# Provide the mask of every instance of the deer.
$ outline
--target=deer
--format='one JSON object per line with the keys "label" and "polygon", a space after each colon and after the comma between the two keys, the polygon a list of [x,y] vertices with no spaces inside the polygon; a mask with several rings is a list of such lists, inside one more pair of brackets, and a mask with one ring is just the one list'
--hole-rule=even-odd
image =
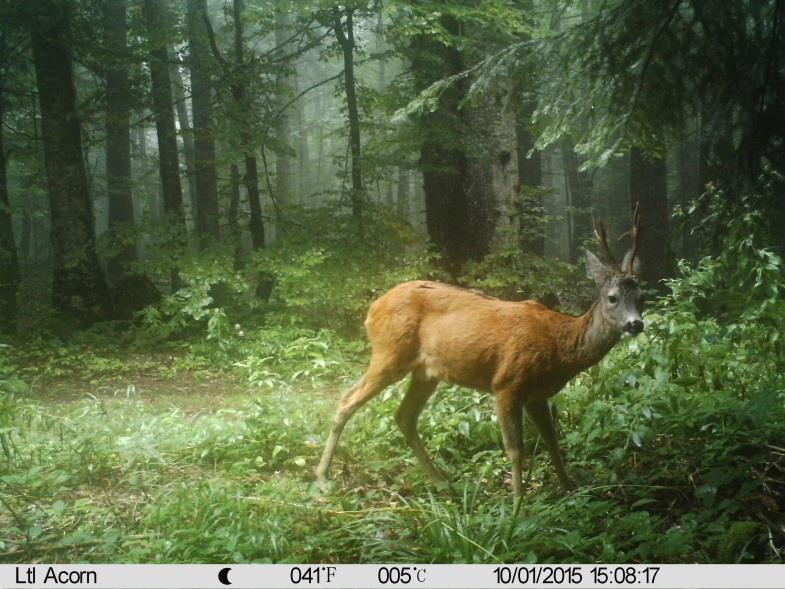
{"label": "deer", "polygon": [[506,456],[510,460],[513,494],[519,499],[523,494],[523,413],[524,409],[538,429],[564,493],[575,489],[563,463],[549,402],[575,375],[600,361],[625,333],[634,336],[644,331],[639,281],[640,263],[637,255],[640,215],[636,205],[630,230],[619,237],[631,236],[631,246],[619,264],[613,257],[602,222],[593,221],[595,235],[610,264],[606,265],[592,251],[586,250],[587,271],[599,290],[599,297],[583,315],[573,316],[549,309],[536,301],[507,301],[451,285],[421,280],[401,283],[372,303],[364,323],[371,346],[371,362],[360,380],[341,398],[321,459],[315,471],[317,484],[324,493],[329,489],[328,474],[342,431],[358,409],[385,388],[411,374],[409,385],[394,417],[406,441],[433,484],[447,486],[447,478],[430,457],[417,430],[418,417],[440,381],[493,393]]}

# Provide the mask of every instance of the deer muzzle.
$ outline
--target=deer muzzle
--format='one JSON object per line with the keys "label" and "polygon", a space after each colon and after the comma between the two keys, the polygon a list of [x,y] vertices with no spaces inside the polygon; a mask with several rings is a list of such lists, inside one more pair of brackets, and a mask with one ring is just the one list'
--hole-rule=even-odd
{"label": "deer muzzle", "polygon": [[636,335],[644,331],[644,322],[640,319],[633,319],[626,322],[624,327],[624,331],[632,335]]}

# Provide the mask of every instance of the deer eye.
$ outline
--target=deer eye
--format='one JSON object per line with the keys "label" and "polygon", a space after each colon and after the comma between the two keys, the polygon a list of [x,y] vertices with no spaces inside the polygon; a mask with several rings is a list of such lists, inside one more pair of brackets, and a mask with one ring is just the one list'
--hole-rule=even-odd
{"label": "deer eye", "polygon": [[614,295],[609,295],[608,298],[609,303],[614,304],[618,303],[618,297]]}

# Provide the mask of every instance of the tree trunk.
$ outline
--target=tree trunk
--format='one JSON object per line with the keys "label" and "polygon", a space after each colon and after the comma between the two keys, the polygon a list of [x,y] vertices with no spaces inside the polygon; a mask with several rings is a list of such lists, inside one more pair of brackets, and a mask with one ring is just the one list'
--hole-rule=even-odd
{"label": "tree trunk", "polygon": [[533,151],[535,139],[531,131],[531,121],[534,105],[528,101],[520,110],[516,119],[516,129],[518,164],[518,179],[520,187],[520,193],[517,203],[519,247],[523,250],[538,256],[543,256],[545,248],[544,232],[542,215],[543,207],[543,188],[541,155],[540,151]]}
{"label": "tree trunk", "polygon": [[[292,158],[290,152],[292,140],[291,109],[285,108],[290,96],[293,80],[289,60],[283,60],[278,66],[276,77],[276,100],[279,110],[275,125],[276,136],[279,148],[276,154],[276,199],[280,205],[285,206],[290,202],[293,196]],[[286,43],[291,31],[291,20],[285,12],[277,9],[275,35],[276,49],[279,59],[288,53],[291,49]]]}
{"label": "tree trunk", "polygon": [[41,114],[47,181],[51,214],[51,232],[53,263],[53,305],[60,311],[75,318],[89,322],[109,317],[111,308],[109,290],[96,253],[93,215],[86,171],[83,158],[80,124],[76,107],[76,93],[70,57],[72,49],[68,46],[69,30],[69,5],[51,0],[42,1],[31,22],[31,38]]}
{"label": "tree trunk", "polygon": [[[126,0],[109,0],[104,2],[104,46],[107,54],[106,73],[106,165],[108,208],[108,223],[110,231],[130,229],[134,221],[134,214],[131,185],[130,114],[129,96],[130,92],[129,71],[129,59],[127,41]],[[128,236],[122,236],[122,248],[107,261],[107,270],[113,282],[128,272],[130,265],[137,260],[136,244]]]}
{"label": "tree trunk", "polygon": [[[20,277],[17,253],[14,238],[6,171],[6,160],[3,142],[3,104],[2,87],[0,87],[0,333],[16,333],[17,297]],[[0,69],[4,69],[5,51],[4,40],[0,39]]]}
{"label": "tree trunk", "polygon": [[[244,155],[245,172],[244,181],[246,187],[250,211],[249,230],[251,234],[253,249],[256,251],[264,248],[266,239],[259,185],[257,162],[254,152],[252,138],[249,131],[251,116],[247,95],[247,85],[245,77],[241,76],[232,84],[232,95],[238,107],[238,124],[240,128],[240,140]],[[234,42],[235,64],[238,69],[242,69],[244,64],[243,45],[243,27],[242,14],[244,6],[243,0],[234,0],[233,4],[234,26]]]}
{"label": "tree trunk", "polygon": [[183,153],[185,161],[189,203],[194,212],[197,208],[196,200],[197,198],[194,135],[186,102],[183,81],[179,65],[172,56],[170,70],[173,84],[172,85],[175,102],[175,109],[183,144]]}
{"label": "tree trunk", "polygon": [[[423,116],[421,125],[423,140],[420,149],[420,167],[422,171],[425,196],[426,223],[429,236],[441,256],[445,267],[456,279],[466,261],[480,259],[489,251],[490,239],[485,211],[486,205],[478,195],[469,193],[469,189],[478,185],[471,182],[465,141],[469,125],[464,120],[464,112],[458,108],[466,93],[466,83],[458,80],[440,95],[438,109]],[[465,71],[465,65],[459,50],[422,34],[413,40],[410,57],[417,90],[423,90],[436,81]],[[458,22],[445,17],[444,26],[455,35],[458,30]]]}
{"label": "tree trunk", "polygon": [[349,136],[350,142],[352,187],[351,198],[352,213],[357,222],[359,227],[362,227],[362,215],[365,197],[362,174],[359,108],[356,95],[356,84],[354,68],[354,52],[355,46],[353,24],[353,8],[344,8],[346,17],[345,30],[340,11],[336,6],[333,10],[335,34],[343,53],[344,71],[344,79],[349,125]]}
{"label": "tree trunk", "polygon": [[579,171],[579,164],[574,144],[571,138],[563,137],[561,144],[562,159],[564,168],[567,195],[570,235],[569,245],[570,249],[570,262],[577,263],[583,259],[583,242],[592,235],[591,216],[591,177],[587,173]]}
{"label": "tree trunk", "polygon": [[517,189],[517,174],[518,170],[515,114],[510,104],[510,90],[507,84],[501,84],[495,93],[489,95],[479,104],[469,107],[467,111],[468,118],[467,129],[473,147],[467,155],[469,170],[467,192],[471,205],[471,219],[474,233],[486,251],[490,249],[492,243],[501,244],[509,235]]}
{"label": "tree trunk", "polygon": [[[164,6],[162,0],[145,0],[142,7],[147,30],[148,40],[151,45],[149,61],[152,87],[152,98],[159,150],[159,169],[162,188],[162,194],[165,214],[175,233],[173,245],[178,246],[181,240],[176,234],[179,231],[185,232],[182,189],[179,172],[179,163],[173,105],[170,72],[167,61],[168,55],[166,44],[161,41],[160,36],[165,29]],[[174,267],[171,272],[172,289],[177,289],[181,285],[177,271]]]}
{"label": "tree trunk", "polygon": [[298,196],[297,201],[302,202],[304,197],[310,194],[312,174],[310,158],[309,131],[305,115],[305,106],[297,103],[294,105],[297,124],[298,152]]}
{"label": "tree trunk", "polygon": [[212,126],[212,86],[209,50],[205,25],[206,9],[206,0],[188,0],[187,17],[190,57],[188,62],[191,75],[191,94],[193,117],[196,197],[195,201],[196,209],[195,213],[197,234],[202,247],[210,241],[219,241],[219,214],[217,184],[217,175],[215,165],[215,143]]}
{"label": "tree trunk", "polygon": [[230,166],[230,197],[227,218],[227,222],[231,237],[235,239],[239,232],[238,221],[238,217],[240,198],[240,174],[237,164],[233,163]]}
{"label": "tree trunk", "polygon": [[410,169],[401,166],[398,169],[396,207],[398,214],[407,219],[410,208],[410,198],[411,194],[410,185]]}
{"label": "tree trunk", "polygon": [[648,157],[640,148],[632,148],[630,155],[630,188],[631,206],[634,210],[636,203],[640,203],[641,227],[638,252],[641,263],[642,278],[648,288],[663,290],[661,280],[672,275],[673,265],[673,258],[670,246],[669,225],[669,214],[666,183],[666,164],[664,159]]}

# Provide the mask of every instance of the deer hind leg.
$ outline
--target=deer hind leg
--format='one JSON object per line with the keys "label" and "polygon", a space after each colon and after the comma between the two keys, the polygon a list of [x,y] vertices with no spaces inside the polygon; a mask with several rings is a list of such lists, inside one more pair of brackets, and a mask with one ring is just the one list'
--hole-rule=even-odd
{"label": "deer hind leg", "polygon": [[520,497],[522,493],[523,434],[522,405],[517,394],[511,394],[505,391],[496,392],[497,413],[506,452],[511,463],[511,475],[513,491],[516,497]]}
{"label": "deer hind leg", "polygon": [[433,483],[439,485],[446,484],[447,480],[441,471],[436,467],[424,446],[417,429],[417,423],[420,415],[425,405],[434,392],[439,381],[434,379],[429,379],[419,371],[414,371],[408,389],[395,415],[395,419],[409,446]]}
{"label": "deer hind leg", "polygon": [[575,487],[566,472],[559,447],[559,441],[553,424],[551,411],[547,400],[531,401],[526,404],[526,410],[538,429],[549,453],[557,473],[558,478],[563,489],[567,492]]}
{"label": "deer hind leg", "polygon": [[386,364],[372,358],[371,365],[358,383],[341,398],[329,437],[318,466],[315,472],[318,484],[322,490],[326,490],[329,469],[342,432],[350,418],[360,407],[386,387],[402,378],[406,372],[400,369],[396,370]]}

